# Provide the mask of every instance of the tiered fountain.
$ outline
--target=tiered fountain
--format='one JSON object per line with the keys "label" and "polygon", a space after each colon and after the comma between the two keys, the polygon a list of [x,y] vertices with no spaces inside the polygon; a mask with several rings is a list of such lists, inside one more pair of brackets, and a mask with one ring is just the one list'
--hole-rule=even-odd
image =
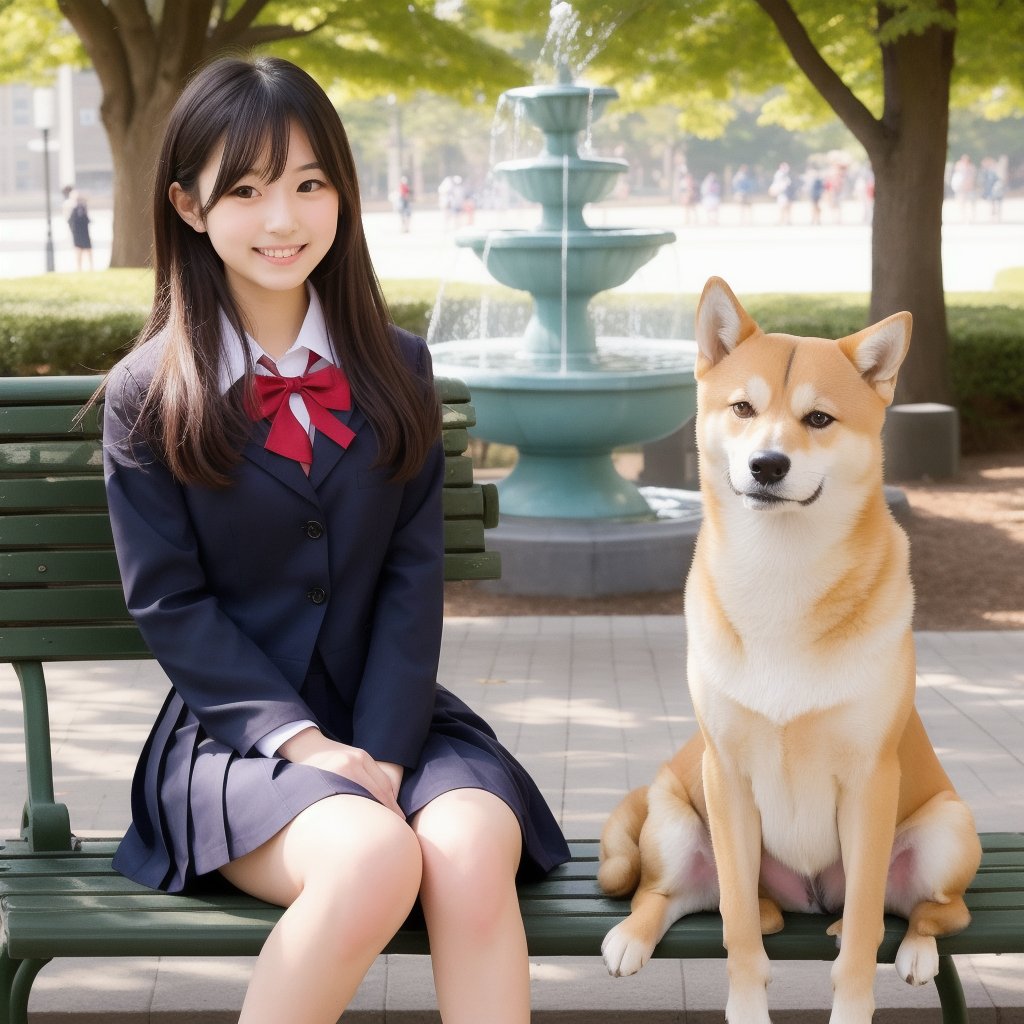
{"label": "tiered fountain", "polygon": [[[517,447],[518,464],[499,486],[502,520],[491,545],[503,553],[503,583],[496,585],[507,592],[579,595],[673,588],[681,584],[692,543],[692,516],[661,520],[638,488],[614,469],[612,449],[661,438],[679,428],[694,412],[693,344],[683,341],[597,337],[587,308],[593,295],[622,284],[676,237],[669,230],[589,227],[582,207],[608,195],[628,164],[578,153],[577,138],[618,94],[614,89],[574,85],[563,72],[559,83],[512,89],[504,96],[543,131],[545,143],[537,157],[500,163],[493,169],[525,198],[541,203],[541,220],[534,230],[495,230],[458,236],[457,244],[472,248],[499,283],[531,293],[535,307],[522,337],[454,340],[431,345],[436,373],[462,378],[471,388],[481,438]],[[677,558],[670,553],[680,547],[680,529],[687,535]]]}

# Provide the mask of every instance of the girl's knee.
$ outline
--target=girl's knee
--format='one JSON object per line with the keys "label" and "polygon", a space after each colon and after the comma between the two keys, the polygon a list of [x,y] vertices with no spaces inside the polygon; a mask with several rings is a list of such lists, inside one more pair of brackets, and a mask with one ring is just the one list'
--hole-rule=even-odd
{"label": "girl's knee", "polygon": [[419,888],[422,874],[422,858],[419,844],[412,830],[404,820],[375,802],[358,797],[325,800],[314,806],[318,811],[305,820],[292,837],[294,847],[301,848],[304,868],[304,886],[315,885],[318,889],[330,891],[355,885],[369,892],[386,892],[397,898],[405,893],[412,902]]}
{"label": "girl's knee", "polygon": [[517,818],[503,801],[484,791],[465,790],[445,795],[418,815],[413,824],[422,849],[423,867],[422,898],[427,909],[432,902],[444,907],[446,915],[456,914],[464,918],[467,929],[474,931],[485,930],[509,911],[516,901],[515,876],[521,853],[521,833]]}

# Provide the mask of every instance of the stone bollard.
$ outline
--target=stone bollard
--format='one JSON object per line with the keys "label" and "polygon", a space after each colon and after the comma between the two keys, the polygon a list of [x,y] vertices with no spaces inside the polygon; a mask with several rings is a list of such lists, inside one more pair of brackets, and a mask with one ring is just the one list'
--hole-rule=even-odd
{"label": "stone bollard", "polygon": [[960,444],[958,411],[954,407],[936,403],[916,403],[891,406],[887,413],[883,433],[886,481],[936,480],[950,478],[958,472]]}
{"label": "stone bollard", "polygon": [[638,480],[641,485],[694,490],[699,489],[698,463],[695,430],[695,418],[691,417],[683,426],[668,436],[643,445],[643,468]]}

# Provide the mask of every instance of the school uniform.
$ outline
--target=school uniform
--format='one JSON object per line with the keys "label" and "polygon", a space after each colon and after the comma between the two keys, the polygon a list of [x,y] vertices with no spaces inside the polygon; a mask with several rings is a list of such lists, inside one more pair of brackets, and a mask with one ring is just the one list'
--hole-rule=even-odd
{"label": "school uniform", "polygon": [[[256,421],[228,488],[180,484],[131,429],[163,347],[160,336],[135,350],[112,371],[107,384],[104,417],[104,465],[110,515],[128,608],[172,685],[142,752],[132,786],[132,823],[113,860],[124,875],[155,888],[176,892],[265,842],[314,801],[340,793],[372,798],[361,786],[329,771],[290,762],[275,753],[282,740],[310,721],[329,737],[365,749],[377,760],[396,762],[406,768],[397,801],[408,818],[442,792],[478,787],[498,795],[517,815],[523,834],[522,876],[540,875],[570,856],[562,834],[533,781],[477,715],[437,682],[443,606],[443,450],[439,439],[416,477],[402,484],[390,481],[387,467],[375,466],[378,448],[372,427],[357,407],[331,413],[355,434],[346,448],[316,429],[308,475],[299,462],[265,449],[270,423]],[[431,380],[429,352],[421,339],[395,328],[392,335],[408,365],[425,381]],[[331,354],[319,303],[313,293],[301,336]],[[225,386],[243,363],[242,345],[255,343],[223,330]]]}

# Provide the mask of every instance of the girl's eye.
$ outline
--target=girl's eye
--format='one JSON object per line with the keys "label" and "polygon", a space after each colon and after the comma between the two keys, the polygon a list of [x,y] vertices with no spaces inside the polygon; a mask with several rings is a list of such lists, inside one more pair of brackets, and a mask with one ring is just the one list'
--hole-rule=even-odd
{"label": "girl's eye", "polygon": [[252,186],[242,185],[244,186],[239,186],[232,190],[232,195],[244,199],[248,199],[252,198],[257,194],[256,189]]}
{"label": "girl's eye", "polygon": [[308,193],[317,191],[326,186],[325,183],[316,179],[309,179],[301,183],[298,188],[298,191],[302,193]]}
{"label": "girl's eye", "polygon": [[746,401],[741,401],[732,404],[731,408],[737,417],[742,418],[750,418],[755,415],[755,411],[752,405]]}
{"label": "girl's eye", "polygon": [[804,422],[809,426],[816,429],[821,429],[827,427],[834,421],[834,417],[826,413],[819,410],[815,410],[804,416]]}

